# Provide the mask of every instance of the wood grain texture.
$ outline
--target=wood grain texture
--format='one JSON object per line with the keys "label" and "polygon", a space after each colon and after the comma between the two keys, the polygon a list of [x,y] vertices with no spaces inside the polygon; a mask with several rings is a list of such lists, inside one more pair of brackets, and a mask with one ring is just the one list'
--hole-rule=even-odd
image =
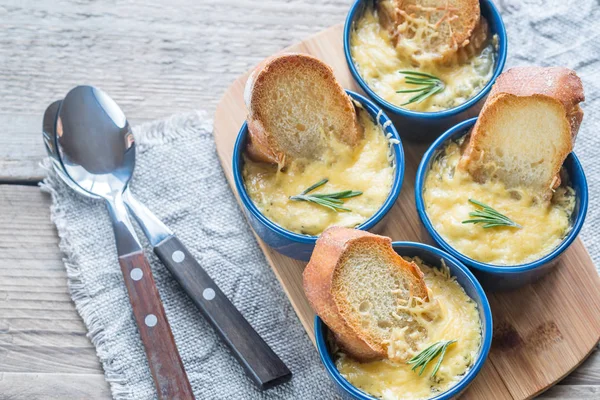
{"label": "wood grain texture", "polygon": [[194,400],[193,392],[176,345],[158,290],[153,277],[150,265],[142,250],[136,252],[119,256],[119,262],[142,343],[143,343],[148,363],[157,391],[160,400]]}
{"label": "wood grain texture", "polygon": [[[538,283],[521,288],[512,292],[488,294],[494,318],[494,338],[490,355],[480,374],[462,397],[468,399],[496,398],[526,399],[542,393],[578,366],[595,348],[600,338],[600,278],[581,240],[577,239],[567,251],[554,271]],[[414,202],[414,181],[417,167],[426,146],[403,141],[406,158],[406,169],[401,195],[392,210],[383,234],[396,240],[429,241],[417,214]],[[233,83],[220,101],[215,114],[215,138],[220,159],[234,192],[231,160],[234,141],[247,113],[243,99],[243,91],[248,72]],[[284,288],[307,332],[314,342],[313,321],[314,315],[302,291],[302,272],[306,263],[287,258],[266,247],[259,239],[262,248],[272,268]],[[331,66],[343,87],[359,91],[348,70],[342,48],[342,25],[337,25],[285,50],[311,53]]]}
{"label": "wood grain texture", "polygon": [[[195,109],[214,111],[220,97],[231,82],[265,57],[344,19],[352,0],[270,0],[257,2],[248,0],[174,0],[167,3],[160,0],[131,0],[96,2],[73,0],[4,0],[0,5],[0,165],[0,399],[26,400],[47,399],[109,399],[110,393],[94,350],[86,335],[86,330],[70,299],[65,272],[55,230],[49,215],[50,200],[35,187],[7,186],[1,184],[38,182],[45,175],[38,162],[45,156],[40,134],[43,111],[50,102],[62,96],[75,84],[94,84],[104,89],[122,106],[132,124],[167,116],[173,113]],[[599,398],[600,382],[600,352],[596,352],[560,384],[543,394],[543,398]],[[502,394],[501,382],[486,381],[490,388]],[[407,178],[402,192],[410,191],[412,183]],[[409,207],[399,203],[395,207],[405,213]],[[414,163],[417,156],[411,153],[407,163]],[[484,369],[481,376],[492,372]]]}
{"label": "wood grain texture", "polygon": [[94,348],[87,336],[87,331],[70,298],[66,275],[58,245],[58,237],[49,215],[50,198],[36,187],[0,184],[0,399],[109,399],[110,391]]}
{"label": "wood grain texture", "polygon": [[90,84],[100,86],[121,106],[131,123],[165,117],[179,112],[202,108],[213,113],[219,98],[231,82],[263,58],[326,27],[343,20],[352,0],[274,0],[262,1],[238,0],[173,0],[166,3],[160,0],[138,0],[95,2],[72,0],[4,0],[0,5],[0,123],[0,182],[40,181],[45,175],[37,163],[46,155],[39,137],[43,112],[49,103],[62,97],[76,84]]}
{"label": "wood grain texture", "polygon": [[99,400],[110,399],[110,391],[106,383],[102,374],[73,374],[51,373],[12,373],[0,372],[0,399],[63,400]]}

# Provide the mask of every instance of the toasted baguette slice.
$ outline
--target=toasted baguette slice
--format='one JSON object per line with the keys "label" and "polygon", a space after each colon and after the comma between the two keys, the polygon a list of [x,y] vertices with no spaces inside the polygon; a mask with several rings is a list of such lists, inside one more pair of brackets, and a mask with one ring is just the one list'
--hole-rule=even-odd
{"label": "toasted baguette slice", "polygon": [[336,79],[331,68],[317,58],[304,54],[282,54],[268,59],[257,67],[248,80],[245,90],[245,98],[248,110],[247,122],[250,135],[248,153],[255,160],[283,165],[295,158],[317,159],[324,152],[333,136],[345,143],[352,146],[359,142],[363,135],[362,128],[359,124],[353,103]]}
{"label": "toasted baguette slice", "polygon": [[583,116],[579,103],[585,100],[581,79],[570,69],[559,67],[548,68],[529,66],[514,68],[500,75],[485,103],[460,162],[459,167],[468,170],[476,181],[483,182],[491,178],[503,181],[508,187],[521,186],[528,187],[540,194],[541,199],[550,199],[552,190],[560,184],[559,172],[566,157],[572,151],[577,133]]}
{"label": "toasted baguette slice", "polygon": [[387,357],[387,345],[393,329],[407,327],[411,330],[418,330],[419,326],[412,326],[409,316],[398,318],[398,306],[402,301],[407,302],[410,296],[428,300],[428,291],[423,278],[423,274],[417,265],[406,261],[393,250],[390,238],[348,228],[332,227],[324,231],[317,241],[313,254],[303,274],[304,291],[312,307],[335,334],[339,345],[348,353],[361,361]]}
{"label": "toasted baguette slice", "polygon": [[445,57],[443,61],[447,63],[451,63],[454,62],[458,64],[463,64],[469,61],[469,59],[479,54],[484,47],[488,44],[491,37],[490,27],[486,19],[482,16],[481,16],[477,25],[474,29],[468,43],[457,50],[456,54]]}
{"label": "toasted baguette slice", "polygon": [[[446,61],[451,58],[462,48],[469,44],[473,33],[480,21],[480,7],[479,0],[450,0],[442,2],[438,0],[384,0],[376,2],[381,25],[390,32],[394,45],[404,48],[412,57],[415,61],[419,62],[432,60],[437,61]],[[483,30],[487,33],[487,29]]]}

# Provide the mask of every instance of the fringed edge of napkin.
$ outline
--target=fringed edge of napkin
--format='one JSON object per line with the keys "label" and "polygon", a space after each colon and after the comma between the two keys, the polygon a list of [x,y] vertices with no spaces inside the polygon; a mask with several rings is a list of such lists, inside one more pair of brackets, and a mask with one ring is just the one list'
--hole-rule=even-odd
{"label": "fringed edge of napkin", "polygon": [[[69,230],[64,217],[65,213],[58,203],[58,194],[55,188],[61,185],[67,185],[55,174],[50,160],[46,158],[39,164],[47,172],[46,177],[39,185],[41,190],[50,194],[52,200],[51,211],[51,220],[56,226],[59,238],[59,248],[64,255],[63,260],[67,274],[69,291],[77,311],[81,317],[88,331],[87,336],[94,346],[103,368],[105,379],[109,384],[113,398],[117,400],[129,400],[134,398],[130,390],[124,370],[114,365],[110,352],[106,346],[105,329],[95,311],[90,304],[92,298],[87,291],[83,282],[80,277],[80,269],[76,262],[74,253],[69,250]],[[132,128],[136,142],[136,151],[142,152],[148,147],[164,144],[193,135],[212,134],[212,120],[208,118],[206,112],[197,111],[173,115],[167,119],[148,122]],[[81,196],[82,201],[98,201],[91,199],[87,199]]]}
{"label": "fringed edge of napkin", "polygon": [[133,133],[136,141],[136,151],[142,152],[148,147],[169,143],[174,140],[188,137],[192,135],[212,134],[213,120],[207,116],[206,111],[195,111],[186,113],[176,114],[166,119],[149,122],[132,128]]}
{"label": "fringed edge of napkin", "polygon": [[42,191],[49,193],[52,199],[51,212],[51,220],[55,224],[59,237],[59,249],[65,255],[62,259],[67,273],[69,291],[77,311],[81,317],[88,331],[86,335],[95,347],[97,355],[101,362],[104,372],[105,379],[109,383],[113,398],[120,400],[128,400],[133,398],[123,370],[114,365],[113,360],[105,342],[105,329],[91,304],[91,297],[80,277],[80,269],[76,262],[74,253],[69,250],[69,235],[64,216],[65,212],[57,202],[57,192],[54,187],[64,184],[54,171],[50,159],[46,159],[40,164],[47,172],[46,178],[39,185]]}

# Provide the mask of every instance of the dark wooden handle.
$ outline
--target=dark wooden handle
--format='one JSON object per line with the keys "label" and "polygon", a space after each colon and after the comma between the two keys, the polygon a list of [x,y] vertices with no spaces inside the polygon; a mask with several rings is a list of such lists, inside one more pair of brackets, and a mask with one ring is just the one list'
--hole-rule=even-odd
{"label": "dark wooden handle", "polygon": [[210,277],[175,236],[171,236],[153,249],[197,306],[205,318],[213,327],[229,347],[232,352],[243,366],[249,376],[260,389],[266,389],[288,381],[291,377],[291,372],[283,362],[264,341],[216,285]]}
{"label": "dark wooden handle", "polygon": [[146,352],[148,362],[157,390],[159,399],[170,400],[177,399],[181,400],[194,399],[193,393],[176,346],[149,264],[144,254],[140,251],[118,257],[121,267],[140,335]]}

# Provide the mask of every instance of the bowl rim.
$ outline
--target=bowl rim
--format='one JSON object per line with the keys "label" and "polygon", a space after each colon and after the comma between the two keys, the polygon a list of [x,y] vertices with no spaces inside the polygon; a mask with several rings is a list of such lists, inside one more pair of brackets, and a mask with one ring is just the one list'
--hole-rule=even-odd
{"label": "bowl rim", "polygon": [[473,259],[461,253],[448,243],[435,229],[425,210],[423,195],[425,176],[429,169],[429,164],[436,151],[444,145],[446,141],[463,131],[467,134],[467,130],[476,122],[478,117],[474,117],[458,124],[449,129],[433,142],[424,155],[417,170],[415,181],[415,198],[417,211],[423,224],[436,243],[446,251],[467,265],[481,271],[497,274],[514,274],[533,270],[547,264],[556,258],[568,248],[578,235],[583,225],[587,213],[588,203],[588,189],[587,180],[581,164],[574,152],[569,153],[565,162],[572,156],[573,166],[570,176],[576,175],[580,183],[580,206],[571,230],[567,234],[560,244],[549,253],[535,261],[514,265],[501,265],[481,262]]}
{"label": "bowl rim", "polygon": [[[389,194],[380,208],[370,217],[354,229],[367,230],[374,226],[387,214],[395,203],[400,193],[403,183],[405,168],[405,157],[401,139],[392,122],[382,109],[365,97],[352,91],[345,89],[346,93],[350,95],[352,99],[358,101],[367,111],[372,118],[375,114],[374,121],[382,127],[384,135],[391,134],[390,139],[395,139],[399,142],[391,145],[394,149],[396,166]],[[237,192],[245,209],[246,209],[266,227],[292,241],[300,243],[315,243],[319,236],[299,234],[286,229],[272,221],[262,214],[258,208],[250,198],[244,184],[241,171],[242,166],[241,157],[245,149],[243,145],[248,135],[247,122],[245,120],[238,133],[233,152],[232,171]]]}
{"label": "bowl rim", "polygon": [[[493,318],[490,305],[484,290],[479,282],[473,274],[460,260],[448,253],[435,247],[422,243],[406,241],[395,241],[391,243],[394,248],[399,247],[411,247],[427,251],[438,257],[442,258],[447,261],[453,266],[461,270],[473,286],[482,306],[483,310],[484,321],[481,321],[482,331],[485,331],[485,335],[482,335],[481,349],[475,361],[472,366],[467,372],[456,384],[446,391],[427,400],[445,400],[457,395],[467,388],[467,387],[477,375],[487,359],[491,346],[493,331]],[[342,388],[348,393],[361,400],[378,400],[369,394],[358,389],[345,379],[337,369],[327,348],[326,339],[322,333],[324,329],[329,329],[320,317],[316,315],[314,320],[315,340],[320,358],[326,369],[330,377]]]}
{"label": "bowl rim", "polygon": [[359,73],[351,55],[350,42],[350,35],[355,17],[359,10],[361,4],[367,0],[356,0],[350,9],[344,25],[343,38],[344,54],[349,68],[354,79],[368,96],[386,111],[397,115],[401,115],[406,117],[428,119],[440,119],[455,116],[469,109],[486,96],[490,91],[493,84],[502,72],[506,63],[507,53],[507,36],[505,26],[502,17],[494,3],[489,0],[480,0],[480,4],[485,3],[489,8],[496,22],[498,39],[498,59],[494,68],[494,72],[492,76],[485,86],[475,95],[462,104],[452,108],[440,111],[432,112],[426,112],[409,110],[393,104],[384,99],[372,90]]}

